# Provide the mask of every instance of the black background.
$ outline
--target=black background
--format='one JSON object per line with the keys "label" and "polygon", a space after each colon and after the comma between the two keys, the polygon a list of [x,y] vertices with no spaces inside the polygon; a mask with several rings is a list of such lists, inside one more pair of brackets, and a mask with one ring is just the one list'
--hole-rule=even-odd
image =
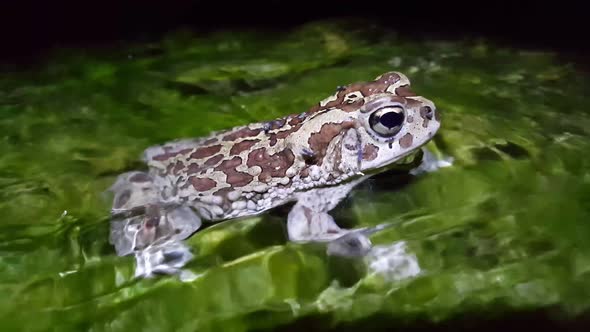
{"label": "black background", "polygon": [[154,40],[168,31],[187,26],[201,32],[226,28],[287,29],[312,20],[331,18],[363,18],[375,21],[408,36],[433,38],[460,39],[467,37],[484,37],[505,45],[522,48],[549,49],[570,55],[581,62],[587,62],[589,12],[579,3],[567,1],[542,2],[504,1],[473,1],[469,2],[408,0],[404,1],[338,0],[318,1],[301,0],[285,1],[257,0],[229,1],[170,1],[90,1],[68,2],[44,1],[15,2],[11,5],[2,5],[0,21],[4,26],[2,61],[25,63],[44,57],[51,48],[70,47],[108,47],[115,42]]}

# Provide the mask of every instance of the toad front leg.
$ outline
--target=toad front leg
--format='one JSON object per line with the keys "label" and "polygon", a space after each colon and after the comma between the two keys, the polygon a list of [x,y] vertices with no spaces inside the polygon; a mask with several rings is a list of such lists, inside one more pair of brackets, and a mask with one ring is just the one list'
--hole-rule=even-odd
{"label": "toad front leg", "polygon": [[343,249],[338,253],[347,256],[355,256],[363,254],[370,249],[371,243],[362,231],[351,229],[341,229],[336,223],[333,218],[328,212],[337,206],[355,186],[364,180],[364,177],[346,184],[338,186],[313,189],[297,195],[297,202],[288,214],[288,233],[290,241],[299,242],[339,242],[338,247]]}

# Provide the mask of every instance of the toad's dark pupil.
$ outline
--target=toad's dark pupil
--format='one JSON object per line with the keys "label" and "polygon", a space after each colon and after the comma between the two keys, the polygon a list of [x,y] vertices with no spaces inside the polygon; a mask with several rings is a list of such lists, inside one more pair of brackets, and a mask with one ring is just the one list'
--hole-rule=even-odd
{"label": "toad's dark pupil", "polygon": [[381,116],[379,120],[382,125],[390,129],[394,127],[399,126],[403,123],[403,117],[404,119],[403,113],[393,112],[387,112]]}

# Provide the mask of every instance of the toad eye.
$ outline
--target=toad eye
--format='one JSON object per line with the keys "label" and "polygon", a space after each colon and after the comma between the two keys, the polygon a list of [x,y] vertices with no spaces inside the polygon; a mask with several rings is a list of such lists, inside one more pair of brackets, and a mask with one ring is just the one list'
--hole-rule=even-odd
{"label": "toad eye", "polygon": [[381,136],[388,137],[394,136],[396,134],[400,131],[404,122],[405,117],[403,108],[398,106],[388,107],[382,108],[372,113],[369,118],[369,122],[371,129]]}

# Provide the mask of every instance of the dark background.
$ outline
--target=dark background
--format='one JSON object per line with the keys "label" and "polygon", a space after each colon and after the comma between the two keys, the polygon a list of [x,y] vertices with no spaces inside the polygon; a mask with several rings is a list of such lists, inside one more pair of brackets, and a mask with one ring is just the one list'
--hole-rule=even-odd
{"label": "dark background", "polygon": [[199,31],[233,28],[286,29],[312,20],[331,18],[361,18],[370,19],[408,36],[453,39],[484,37],[505,45],[523,48],[550,49],[569,55],[581,62],[587,62],[589,38],[587,34],[590,13],[579,4],[569,1],[538,2],[518,1],[473,1],[469,2],[409,0],[402,1],[340,0],[315,1],[303,0],[280,1],[262,0],[222,1],[179,1],[170,0],[166,1],[84,1],[74,2],[44,1],[22,1],[1,5],[0,22],[5,26],[2,30],[6,36],[2,43],[1,62],[25,64],[44,57],[51,48],[70,47],[108,47],[116,42],[154,40],[168,31],[187,26]]}

